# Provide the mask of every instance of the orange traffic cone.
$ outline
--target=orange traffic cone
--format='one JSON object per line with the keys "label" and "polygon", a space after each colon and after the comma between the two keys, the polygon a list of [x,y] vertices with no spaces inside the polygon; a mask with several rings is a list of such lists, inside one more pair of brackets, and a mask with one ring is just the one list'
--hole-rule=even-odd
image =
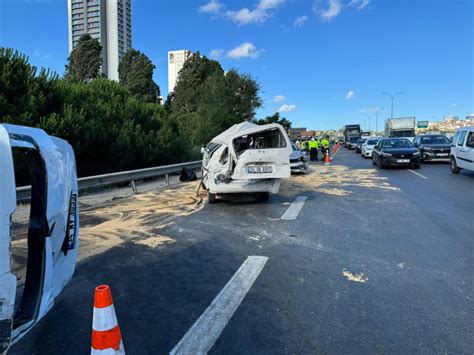
{"label": "orange traffic cone", "polygon": [[330,164],[329,150],[328,148],[326,155],[325,154],[324,164]]}
{"label": "orange traffic cone", "polygon": [[125,354],[121,336],[120,330],[115,312],[110,289],[108,285],[103,285],[96,287],[94,297],[93,321],[92,330],[92,337],[91,354]]}

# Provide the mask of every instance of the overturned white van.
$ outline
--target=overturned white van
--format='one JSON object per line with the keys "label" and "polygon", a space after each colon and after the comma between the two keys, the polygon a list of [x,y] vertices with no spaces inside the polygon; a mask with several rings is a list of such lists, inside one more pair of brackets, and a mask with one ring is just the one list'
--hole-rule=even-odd
{"label": "overturned white van", "polygon": [[[54,299],[58,296],[72,276],[75,268],[78,251],[78,218],[77,199],[78,193],[75,158],[72,147],[65,141],[48,135],[41,129],[1,124],[0,129],[0,312],[0,353],[5,353],[10,344],[20,338],[36,324],[48,311],[53,305]],[[30,173],[31,183],[31,198],[29,218],[26,235],[18,237],[27,243],[26,277],[21,280],[21,298],[17,293],[18,280],[12,268],[12,215],[17,207],[16,186],[13,153],[21,155]]]}
{"label": "overturned white van", "polygon": [[213,203],[216,199],[216,195],[238,193],[252,193],[257,195],[258,199],[263,201],[268,200],[270,193],[278,193],[282,179],[291,177],[290,156],[292,152],[291,143],[288,136],[282,126],[278,124],[257,125],[249,122],[244,122],[233,126],[214,138],[204,150],[203,163],[203,175],[202,182],[203,186],[208,192],[209,202]]}

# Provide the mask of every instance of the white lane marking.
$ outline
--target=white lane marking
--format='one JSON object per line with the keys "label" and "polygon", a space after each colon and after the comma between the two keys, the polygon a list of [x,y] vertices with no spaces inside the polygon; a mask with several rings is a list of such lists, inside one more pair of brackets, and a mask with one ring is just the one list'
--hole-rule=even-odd
{"label": "white lane marking", "polygon": [[265,265],[269,257],[259,256],[249,256],[217,296],[169,354],[206,354],[212,347],[226,325],[248,292]]}
{"label": "white lane marking", "polygon": [[410,169],[408,169],[408,171],[424,179],[429,179],[429,178],[417,172]]}
{"label": "white lane marking", "polygon": [[281,218],[283,220],[295,220],[303,207],[305,202],[307,198],[307,196],[298,196],[295,200],[289,207]]}

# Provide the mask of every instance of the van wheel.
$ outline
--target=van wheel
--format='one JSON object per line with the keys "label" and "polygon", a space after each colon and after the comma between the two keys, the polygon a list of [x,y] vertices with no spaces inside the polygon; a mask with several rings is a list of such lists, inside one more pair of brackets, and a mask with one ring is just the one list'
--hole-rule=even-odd
{"label": "van wheel", "polygon": [[208,202],[211,204],[216,203],[217,199],[216,198],[216,194],[209,192],[208,193]]}
{"label": "van wheel", "polygon": [[452,173],[457,174],[460,172],[460,168],[457,165],[456,161],[454,157],[451,157],[451,162],[450,164]]}

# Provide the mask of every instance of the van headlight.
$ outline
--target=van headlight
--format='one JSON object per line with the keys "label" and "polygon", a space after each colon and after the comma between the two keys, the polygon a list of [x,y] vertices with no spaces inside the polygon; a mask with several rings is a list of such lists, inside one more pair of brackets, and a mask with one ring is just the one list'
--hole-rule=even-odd
{"label": "van headlight", "polygon": [[251,174],[268,173],[272,173],[273,171],[272,167],[270,166],[248,166],[247,169],[247,173]]}

